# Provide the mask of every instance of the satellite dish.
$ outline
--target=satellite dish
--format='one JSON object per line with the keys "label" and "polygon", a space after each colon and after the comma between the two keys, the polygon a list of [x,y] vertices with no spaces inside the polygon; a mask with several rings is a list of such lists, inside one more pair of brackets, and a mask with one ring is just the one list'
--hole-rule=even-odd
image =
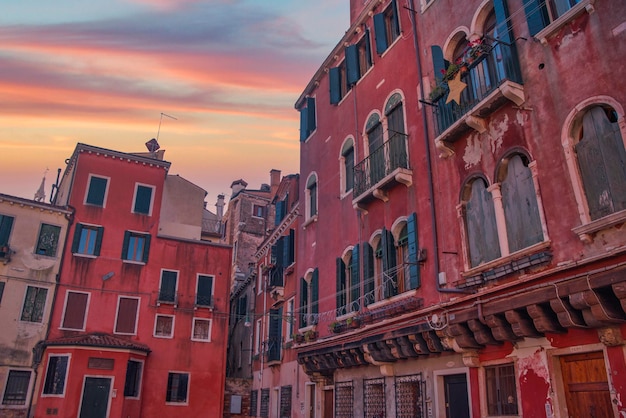
{"label": "satellite dish", "polygon": [[149,152],[153,153],[160,149],[160,146],[155,138],[153,138],[144,144],[146,145],[146,146]]}

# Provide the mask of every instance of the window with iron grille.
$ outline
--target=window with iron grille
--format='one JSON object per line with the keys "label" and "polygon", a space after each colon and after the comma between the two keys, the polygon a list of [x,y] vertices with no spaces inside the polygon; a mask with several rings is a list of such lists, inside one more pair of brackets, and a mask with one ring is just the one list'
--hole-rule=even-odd
{"label": "window with iron grille", "polygon": [[16,370],[10,370],[4,392],[2,403],[4,405],[25,405],[26,403],[27,396],[31,373],[30,371]]}
{"label": "window with iron grille", "polygon": [[292,390],[292,386],[288,385],[290,386],[285,386],[281,387],[280,398],[280,418],[291,418],[291,408]]}
{"label": "window with iron grille", "polygon": [[424,418],[424,401],[422,388],[423,382],[420,374],[415,375],[396,377],[395,382],[396,412],[396,418]]}
{"label": "window with iron grille", "polygon": [[350,380],[350,382],[337,382],[335,385],[335,418],[354,418],[353,408],[354,400],[353,384]]}
{"label": "window with iron grille", "polygon": [[213,276],[203,275],[197,275],[197,282],[196,305],[199,306],[203,306],[208,307],[212,306],[213,279]]}
{"label": "window with iron grille", "polygon": [[250,408],[249,415],[255,417],[259,415],[257,415],[258,403],[258,390],[252,390],[250,394]]}
{"label": "window with iron grille", "polygon": [[49,357],[43,390],[43,395],[64,395],[69,357],[68,355],[50,355]]}
{"label": "window with iron grille", "polygon": [[263,418],[268,418],[269,416],[269,407],[270,395],[270,391],[267,387],[266,389],[261,389],[261,395],[260,412],[259,416]]}
{"label": "window with iron grille", "polygon": [[28,286],[20,320],[30,322],[42,322],[43,314],[48,290],[45,288],[41,288],[32,286]]}
{"label": "window with iron grille", "polygon": [[485,378],[488,413],[489,416],[497,416],[518,415],[516,381],[514,367],[511,363],[504,365],[493,366],[485,368]]}
{"label": "window with iron grille", "polygon": [[385,383],[384,378],[379,378],[373,379],[364,380],[364,414],[365,418],[377,418],[386,416],[386,410]]}

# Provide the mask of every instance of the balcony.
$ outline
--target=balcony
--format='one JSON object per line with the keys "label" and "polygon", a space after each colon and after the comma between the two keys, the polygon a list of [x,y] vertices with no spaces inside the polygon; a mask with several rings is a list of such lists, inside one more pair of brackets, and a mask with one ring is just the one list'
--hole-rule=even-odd
{"label": "balcony", "polygon": [[385,201],[389,200],[385,191],[401,183],[409,187],[412,183],[412,169],[409,168],[407,147],[408,143],[408,136],[401,133],[394,133],[389,140],[354,167],[354,192],[353,207],[363,209],[367,202],[375,198]]}
{"label": "balcony", "polygon": [[473,129],[481,133],[485,132],[487,128],[485,118],[510,101],[517,106],[521,106],[525,100],[521,74],[516,50],[513,45],[508,45],[496,41],[478,62],[465,67],[466,71],[462,75],[462,81],[467,84],[460,97],[460,105],[453,101],[446,104],[445,96],[436,102],[434,107],[436,136],[436,144],[442,156],[450,156],[454,152],[446,146],[456,141],[468,130]]}

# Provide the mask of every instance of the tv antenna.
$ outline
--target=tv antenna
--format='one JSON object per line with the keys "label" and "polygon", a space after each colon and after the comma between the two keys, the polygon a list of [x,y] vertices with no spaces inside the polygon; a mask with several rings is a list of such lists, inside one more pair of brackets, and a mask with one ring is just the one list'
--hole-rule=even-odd
{"label": "tv antenna", "polygon": [[160,132],[161,123],[162,123],[163,116],[165,116],[169,118],[175,120],[179,120],[175,117],[161,112],[160,117],[159,125],[157,134],[156,139],[158,140]]}

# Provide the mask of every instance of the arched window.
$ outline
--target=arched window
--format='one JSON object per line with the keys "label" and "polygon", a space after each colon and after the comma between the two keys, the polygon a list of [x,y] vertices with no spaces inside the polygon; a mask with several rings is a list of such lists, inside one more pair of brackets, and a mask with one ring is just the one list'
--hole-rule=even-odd
{"label": "arched window", "polygon": [[345,252],[343,257],[336,258],[336,287],[337,309],[337,315],[343,315],[350,312],[354,312],[359,310],[360,288],[359,259],[359,247],[358,245]]}
{"label": "arched window", "polygon": [[305,193],[306,197],[306,218],[309,219],[315,217],[317,214],[317,205],[318,185],[317,178],[316,174],[311,174],[308,179],[306,185],[306,189]]}
{"label": "arched window", "polygon": [[385,158],[383,144],[383,125],[382,125],[379,114],[373,114],[368,120],[366,127],[366,131],[368,144],[369,158],[369,175],[370,177],[367,189],[383,178],[385,174]]}
{"label": "arched window", "polygon": [[526,248],[532,245],[543,241],[543,234],[536,193],[528,158],[522,154],[514,154],[502,160],[499,170],[498,179],[501,183],[502,204],[506,221],[506,229],[510,253]]}
{"label": "arched window", "polygon": [[462,199],[464,208],[464,221],[468,247],[470,266],[475,267],[481,264],[500,257],[500,251],[493,200],[491,194],[487,189],[486,181],[480,177],[469,180],[464,187],[462,195]]}
{"label": "arched window", "polygon": [[581,178],[591,220],[595,220],[619,211],[626,209],[626,155],[623,138],[618,125],[618,117],[616,112],[612,107],[594,106],[585,112],[582,118],[582,125],[577,134],[575,148]]}
{"label": "arched window", "polygon": [[300,321],[299,328],[302,328],[313,325],[317,323],[317,315],[319,311],[319,287],[318,289],[319,275],[317,267],[316,269],[308,271],[304,277],[300,279]]}
{"label": "arched window", "polygon": [[387,120],[387,124],[389,147],[389,167],[393,168],[400,167],[407,167],[407,151],[406,130],[404,120],[402,97],[399,93],[395,93],[389,99],[385,107],[385,113]]}
{"label": "arched window", "polygon": [[340,170],[342,182],[342,193],[346,193],[353,189],[354,181],[354,167],[355,163],[354,142],[350,137],[344,144],[341,151],[340,162]]}

